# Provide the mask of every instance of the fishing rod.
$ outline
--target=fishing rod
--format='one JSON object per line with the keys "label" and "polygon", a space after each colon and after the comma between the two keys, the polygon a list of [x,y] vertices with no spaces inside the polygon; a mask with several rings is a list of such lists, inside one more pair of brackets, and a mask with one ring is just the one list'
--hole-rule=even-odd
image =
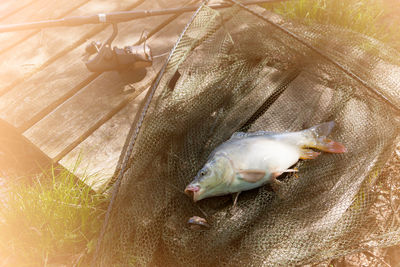
{"label": "fishing rod", "polygon": [[[53,27],[60,27],[65,26],[69,27],[74,26],[79,26],[87,24],[98,24],[107,23],[111,24],[123,22],[154,16],[158,16],[172,14],[179,14],[196,11],[199,6],[187,6],[189,7],[172,8],[153,10],[143,10],[123,11],[107,13],[101,13],[93,15],[81,16],[74,16],[60,19],[40,21],[6,25],[0,25],[0,33],[13,31],[17,31],[33,29]],[[285,0],[253,0],[243,3],[243,5],[254,5],[287,1]],[[214,9],[226,8],[235,5],[227,1],[227,3],[211,4],[207,6]]]}
{"label": "fishing rod", "polygon": [[[129,21],[148,17],[172,14],[179,15],[188,12],[195,12],[200,6],[188,6],[186,7],[161,9],[157,10],[143,10],[123,11],[83,16],[75,16],[52,20],[48,20],[6,25],[0,25],[0,34],[7,32],[35,29],[40,29],[52,27],[72,27],[90,24],[103,24],[112,25],[113,29],[112,35],[103,43],[92,41],[86,48],[84,62],[88,70],[94,72],[100,72],[125,69],[132,66],[137,69],[147,67],[152,65],[153,58],[158,57],[163,55],[152,56],[150,48],[146,43],[146,37],[141,36],[139,41],[140,45],[133,45],[122,48],[115,47],[111,49],[111,45],[118,33],[118,28],[117,23]],[[256,5],[268,3],[282,2],[288,0],[254,0],[243,3],[243,5]],[[208,5],[208,7],[215,9],[227,8],[235,5],[230,2],[224,2],[222,3]]]}

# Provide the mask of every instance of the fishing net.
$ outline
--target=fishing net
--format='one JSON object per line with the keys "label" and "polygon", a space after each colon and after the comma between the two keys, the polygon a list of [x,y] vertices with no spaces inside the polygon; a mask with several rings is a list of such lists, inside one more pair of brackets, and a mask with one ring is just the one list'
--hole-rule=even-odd
{"label": "fishing net", "polygon": [[[399,82],[400,72],[399,54],[374,40],[347,30],[325,25],[307,26],[283,20],[259,7],[252,7],[253,13],[238,5],[219,11],[203,6],[191,20],[154,85],[155,93],[140,129],[118,193],[97,261],[102,266],[221,266],[250,266],[289,265],[313,263],[369,248],[393,245],[400,242],[400,222],[393,219],[389,222],[379,222],[370,210],[379,197],[379,189],[388,182],[378,174],[394,150],[399,131],[398,111],[395,106],[400,106]],[[297,177],[292,174],[280,177],[282,184],[277,195],[269,185],[241,193],[236,208],[232,210],[232,196],[214,197],[195,203],[182,192],[204,164],[212,150],[237,131],[294,131],[304,129],[331,120],[337,122],[330,138],[344,144],[349,152],[342,154],[323,153],[315,160],[300,161],[296,166],[299,170]],[[187,226],[188,219],[195,215],[203,217],[212,225],[210,229],[196,231]]]}

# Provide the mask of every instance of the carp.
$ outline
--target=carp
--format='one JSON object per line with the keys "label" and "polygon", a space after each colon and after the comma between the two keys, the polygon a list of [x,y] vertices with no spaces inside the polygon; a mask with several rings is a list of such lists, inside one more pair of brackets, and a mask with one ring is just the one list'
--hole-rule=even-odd
{"label": "carp", "polygon": [[313,150],[314,149],[331,153],[343,153],[347,151],[344,145],[327,138],[335,124],[332,120],[329,122],[323,123],[302,131],[278,133],[261,131],[250,133],[238,132],[233,134],[231,138],[217,147],[213,150],[203,168],[199,171],[194,179],[185,189],[185,193],[191,197],[195,202],[205,198],[230,194],[237,193],[234,203],[235,206],[239,192],[253,189],[264,185],[270,183],[277,185],[281,182],[275,178],[286,172],[296,172],[296,169],[288,169],[301,159],[314,159],[321,153]]}

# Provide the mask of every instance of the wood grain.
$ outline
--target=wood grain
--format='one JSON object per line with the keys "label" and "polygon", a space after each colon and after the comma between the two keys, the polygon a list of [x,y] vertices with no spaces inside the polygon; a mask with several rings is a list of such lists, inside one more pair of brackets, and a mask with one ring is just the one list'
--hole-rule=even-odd
{"label": "wood grain", "polygon": [[[85,183],[89,185],[94,191],[102,191],[114,172],[127,135],[145,93],[143,93],[131,102],[98,129],[63,158],[58,162],[63,166],[74,173],[78,177],[85,180]],[[81,162],[76,168],[76,162]]]}
{"label": "wood grain", "polygon": [[[73,143],[77,144],[82,140],[82,136],[86,136],[95,130],[92,125],[102,126],[98,122],[103,123],[104,118],[110,118],[110,113],[114,114],[124,106],[120,103],[127,103],[128,94],[124,94],[125,86],[133,87],[127,81],[123,80],[119,74],[115,72],[109,72],[103,74],[90,83],[81,91],[75,95],[65,103],[25,132],[24,135],[35,144],[50,157],[56,160],[74,148],[69,145]],[[172,47],[191,14],[187,14],[169,24],[159,32],[148,40],[149,45],[153,47],[153,39],[163,48],[159,47],[155,48],[155,52],[168,50]],[[131,39],[137,39],[141,33],[135,28],[130,27],[133,31],[129,35]],[[137,91],[147,89],[148,83],[144,87],[142,82],[141,88],[134,87]],[[155,61],[153,65],[160,69],[162,63]],[[121,31],[120,36],[128,35]],[[151,81],[150,77],[146,80]],[[152,78],[156,74],[152,74]],[[64,150],[68,147],[68,151]],[[139,29],[144,28],[139,26]]]}
{"label": "wood grain", "polygon": [[[98,76],[87,71],[83,63],[78,59],[85,45],[82,45],[65,56],[60,59],[61,63],[56,62],[34,76],[10,92],[4,95],[0,100],[0,117],[7,121],[22,131],[24,131],[36,123],[50,112],[56,107],[73,95]],[[132,37],[136,41],[141,33],[140,27],[133,35],[133,28],[128,24],[121,27],[121,31],[125,27],[130,33],[119,37],[116,43],[124,44],[130,44],[128,39]],[[151,30],[148,23],[150,19],[142,20],[142,22],[149,31],[149,37],[163,25],[165,21],[169,21],[167,17],[163,17],[155,28]],[[111,31],[107,31],[97,36],[101,39],[106,39],[111,33]]]}
{"label": "wood grain", "polygon": [[[89,39],[98,38],[94,36],[104,30],[108,26],[99,24],[97,25],[87,25],[76,27],[68,27],[50,28],[42,30],[39,34],[35,34],[23,42],[15,46],[4,54],[0,56],[0,95],[4,94],[9,91],[38,72],[60,59],[80,45],[85,44]],[[108,2],[100,0],[94,0],[84,5],[79,7],[68,15],[75,16],[100,13],[104,10],[112,11],[123,10],[129,10],[137,6],[145,0],[128,0]],[[76,58],[77,61],[81,61],[82,55],[84,48],[80,51],[81,53]],[[19,95],[18,90],[14,95]],[[100,38],[107,38],[105,35]],[[61,62],[57,63],[64,66]]]}
{"label": "wood grain", "polygon": [[0,21],[4,20],[8,17],[28,6],[34,2],[36,0],[17,0],[19,1],[11,0],[2,0],[0,3]]}
{"label": "wood grain", "polygon": [[[39,0],[41,1],[36,1],[22,9],[8,16],[0,22],[5,25],[10,24],[28,22],[42,20],[62,18],[69,14],[74,10],[90,0],[63,0],[51,1]],[[38,30],[31,30],[11,32],[1,33],[0,36],[0,53],[4,53],[30,37],[40,32],[39,28]]]}
{"label": "wood grain", "polygon": [[[141,93],[139,97],[127,102],[127,105],[114,116],[95,131],[71,151],[65,155],[62,153],[58,156],[63,158],[58,162],[63,166],[73,172],[78,177],[84,177],[85,181],[89,186],[96,191],[102,191],[108,183],[115,171],[124,144],[132,123],[138,111],[142,99],[147,91],[142,90],[148,88],[159,70],[164,63],[166,56],[156,60],[153,65],[154,72],[146,76],[146,78],[133,86],[136,90],[131,96],[133,98],[135,93]],[[163,53],[171,49],[178,35],[165,34],[170,31],[176,32],[175,27],[171,24],[160,32],[151,40],[151,44],[154,48],[155,53]],[[189,20],[189,14],[179,18],[183,26]],[[74,169],[74,164],[79,161],[81,165]],[[170,47],[165,47],[165,43],[170,43]]]}
{"label": "wood grain", "polygon": [[[111,35],[111,31],[110,27],[106,29],[104,25],[86,25],[90,27],[67,28],[51,29],[49,40],[53,40],[51,42],[39,57],[35,57],[27,52],[22,55],[9,56],[11,68],[0,69],[0,82],[7,80],[9,83],[12,78],[19,79],[27,75],[20,73],[12,76],[12,71],[21,72],[18,67],[23,61],[35,63],[43,70],[37,72],[30,78],[14,87],[12,90],[4,94],[0,99],[0,117],[15,127],[22,131],[30,126],[78,91],[86,85],[97,76],[87,71],[85,66],[82,61],[82,55],[85,50],[86,40],[90,35],[100,31],[94,38],[100,40],[105,40]],[[101,5],[102,0],[93,1],[89,4],[82,7],[82,11],[76,10],[75,15],[88,11],[96,13],[102,9],[119,10],[136,6],[129,0],[120,1],[116,4]],[[79,44],[74,40],[83,38]],[[59,34],[60,29],[63,30],[63,34]],[[138,1],[133,3],[140,3],[142,0]],[[87,35],[83,34],[88,30]]]}

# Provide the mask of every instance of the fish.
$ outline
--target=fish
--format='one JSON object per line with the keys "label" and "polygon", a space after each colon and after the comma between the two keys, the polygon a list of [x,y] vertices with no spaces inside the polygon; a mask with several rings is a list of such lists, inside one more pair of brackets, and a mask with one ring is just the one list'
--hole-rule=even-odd
{"label": "fish", "polygon": [[221,144],[212,151],[205,164],[198,172],[193,181],[185,187],[184,192],[196,202],[206,198],[237,193],[236,197],[234,201],[235,206],[239,192],[250,190],[268,184],[275,185],[273,189],[282,182],[276,179],[282,174],[288,172],[296,172],[296,169],[289,169],[301,159],[306,160],[317,158],[321,153],[313,149],[331,153],[343,153],[347,152],[346,147],[341,143],[332,140],[327,137],[331,132],[335,125],[334,121],[329,121],[301,131],[280,133],[261,131],[248,133],[242,132],[237,132],[232,135],[230,139]]}

